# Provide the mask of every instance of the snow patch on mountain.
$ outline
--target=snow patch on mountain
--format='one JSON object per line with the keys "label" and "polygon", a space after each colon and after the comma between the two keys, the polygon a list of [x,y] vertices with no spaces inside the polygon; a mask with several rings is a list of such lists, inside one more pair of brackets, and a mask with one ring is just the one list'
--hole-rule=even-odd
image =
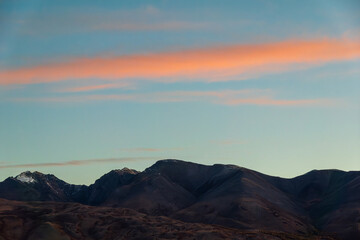
{"label": "snow patch on mountain", "polygon": [[36,180],[30,176],[29,177],[26,173],[22,173],[16,177],[16,179],[22,182],[27,183],[32,183],[36,182]]}

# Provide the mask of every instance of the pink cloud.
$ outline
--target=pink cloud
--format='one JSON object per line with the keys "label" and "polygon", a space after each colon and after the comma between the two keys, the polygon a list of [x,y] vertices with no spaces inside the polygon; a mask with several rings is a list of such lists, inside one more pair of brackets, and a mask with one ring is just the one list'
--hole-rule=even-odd
{"label": "pink cloud", "polygon": [[75,87],[67,88],[59,90],[57,91],[62,92],[86,92],[100,90],[107,89],[120,88],[124,88],[130,86],[130,84],[124,82],[122,83],[114,83],[108,84],[94,85]]}
{"label": "pink cloud", "polygon": [[274,94],[271,90],[251,89],[247,89],[243,90],[232,90],[210,91],[179,91],[161,92],[129,94],[109,95],[89,95],[42,98],[23,98],[11,99],[14,101],[37,102],[68,102],[72,103],[77,102],[106,101],[112,100],[113,101],[127,101],[148,103],[171,102],[209,102],[215,104],[228,105],[232,106],[239,105],[252,105],[285,106],[332,106],[339,103],[338,101],[330,99],[280,99],[274,98]]}
{"label": "pink cloud", "polygon": [[199,81],[222,81],[234,76],[240,77],[255,73],[262,75],[275,71],[286,71],[297,66],[308,67],[334,61],[342,61],[360,58],[360,42],[343,39],[322,39],[309,41],[299,40],[292,40],[272,43],[260,44],[237,45],[188,50],[137,55],[131,55],[114,57],[76,58],[57,63],[52,63],[31,67],[22,67],[15,69],[0,70],[0,84],[3,85],[54,82],[75,79],[84,79],[95,78],[122,81],[129,79],[139,78],[150,81],[161,82],[193,81],[195,77]]}

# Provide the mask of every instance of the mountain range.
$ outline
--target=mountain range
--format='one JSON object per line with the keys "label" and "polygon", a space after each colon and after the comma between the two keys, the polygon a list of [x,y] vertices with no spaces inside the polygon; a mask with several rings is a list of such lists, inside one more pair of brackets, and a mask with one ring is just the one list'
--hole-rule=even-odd
{"label": "mountain range", "polygon": [[[15,177],[9,177],[0,183],[0,224],[0,239],[30,239],[23,236],[36,236],[32,239],[172,239],[176,238],[215,239],[338,239],[352,240],[360,239],[360,171],[315,170],[294,178],[288,179],[270,176],[238,166],[217,164],[210,166],[177,160],[168,159],[159,161],[142,172],[126,168],[109,172],[89,186],[69,184],[52,175],[35,172],[25,172]],[[42,227],[47,236],[55,234],[52,238],[41,237]],[[77,221],[77,229],[72,229],[69,224]],[[130,231],[130,235],[124,235],[126,231]],[[18,231],[18,235],[10,235]]]}

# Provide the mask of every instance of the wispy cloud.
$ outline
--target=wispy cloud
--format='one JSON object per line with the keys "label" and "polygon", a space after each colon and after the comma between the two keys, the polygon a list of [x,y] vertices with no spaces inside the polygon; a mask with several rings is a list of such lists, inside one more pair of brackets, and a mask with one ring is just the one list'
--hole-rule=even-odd
{"label": "wispy cloud", "polygon": [[120,150],[123,150],[121,151],[136,152],[155,152],[172,151],[178,151],[183,149],[181,148],[124,148]]}
{"label": "wispy cloud", "polygon": [[169,21],[171,22],[137,23],[123,23],[119,22],[103,23],[92,26],[92,30],[97,30],[108,31],[106,30],[117,31],[169,31],[186,30],[190,30],[203,29],[209,27],[209,24],[205,23],[192,22],[180,21]]}
{"label": "wispy cloud", "polygon": [[161,151],[161,149],[155,148],[126,148],[122,149],[123,151],[138,152],[157,152]]}
{"label": "wispy cloud", "polygon": [[[214,27],[214,24],[211,24],[203,22],[194,22],[172,19],[174,20],[169,20],[169,12],[165,13],[153,6],[149,5],[134,9],[111,10],[105,12],[98,9],[95,11],[88,12],[85,10],[80,12],[66,9],[66,11],[60,9],[56,13],[44,11],[45,12],[40,12],[29,19],[27,18],[19,17],[13,21],[19,25],[19,33],[24,35],[37,36],[42,36],[75,33],[106,31],[168,31],[193,30]],[[12,17],[8,14],[8,18]]]}
{"label": "wispy cloud", "polygon": [[92,85],[75,87],[66,88],[58,90],[56,91],[59,92],[86,92],[100,90],[107,89],[122,88],[126,88],[130,86],[130,84],[128,83],[123,82],[121,83],[113,83],[96,85]]}
{"label": "wispy cloud", "polygon": [[243,104],[254,105],[267,105],[286,106],[307,106],[311,105],[316,106],[330,106],[335,104],[335,101],[330,99],[300,99],[296,100],[280,99],[273,99],[269,97],[263,97],[261,98],[257,98],[243,99],[241,98],[237,99],[233,99],[226,101],[223,102],[223,104],[228,105],[239,105]]}
{"label": "wispy cloud", "polygon": [[340,102],[333,99],[280,99],[274,98],[274,94],[271,90],[253,89],[246,89],[244,90],[232,90],[210,91],[176,91],[162,92],[144,93],[130,94],[108,95],[83,95],[77,96],[55,97],[33,98],[19,98],[11,99],[12,101],[25,102],[43,102],[47,103],[52,102],[64,103],[68,102],[72,103],[77,102],[108,101],[127,101],[147,103],[172,102],[207,102],[215,104],[228,105],[232,106],[239,105],[252,105],[285,106],[332,106]]}
{"label": "wispy cloud", "polygon": [[245,141],[233,140],[215,140],[217,141],[213,140],[215,141],[211,141],[211,143],[221,145],[234,145],[243,144],[247,143]]}
{"label": "wispy cloud", "polygon": [[15,168],[28,168],[47,167],[56,167],[73,166],[77,166],[93,164],[109,163],[124,162],[140,161],[147,160],[156,160],[153,158],[144,157],[140,157],[138,158],[115,158],[99,159],[81,160],[77,160],[61,162],[56,162],[38,163],[18,164],[0,165],[0,169]]}
{"label": "wispy cloud", "polygon": [[156,82],[199,81],[223,81],[235,76],[239,77],[251,73],[266,74],[270,72],[292,70],[294,66],[309,67],[334,61],[342,61],[360,58],[360,42],[343,39],[324,39],[308,41],[295,40],[254,45],[237,45],[180,51],[137,55],[131,55],[105,58],[103,57],[70,59],[64,62],[47,64],[31,67],[25,67],[0,71],[0,85],[41,83],[61,81],[73,79],[84,79],[95,78],[122,81],[126,79],[136,78]]}

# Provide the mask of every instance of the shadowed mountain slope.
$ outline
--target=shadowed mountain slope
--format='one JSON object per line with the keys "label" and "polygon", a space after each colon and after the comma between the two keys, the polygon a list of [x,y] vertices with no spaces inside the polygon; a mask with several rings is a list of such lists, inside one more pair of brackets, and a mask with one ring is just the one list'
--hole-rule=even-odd
{"label": "shadowed mountain slope", "polygon": [[79,198],[83,191],[87,191],[87,186],[83,185],[75,185],[69,184],[59,179],[53,175],[47,174],[43,174],[39,172],[25,172],[15,177],[10,177],[6,179],[0,183],[0,197],[11,200],[28,201],[59,201],[64,202],[73,201]]}
{"label": "shadowed mountain slope", "polygon": [[147,215],[164,216],[186,222],[211,224],[244,230],[253,230],[272,231],[309,236],[326,233],[335,233],[343,239],[360,239],[360,172],[347,172],[336,170],[316,170],[295,178],[287,179],[265,175],[258,172],[232,165],[225,165],[217,164],[209,166],[177,160],[161,160],[142,172],[126,169],[112,171],[102,177],[90,186],[80,186],[68,184],[51,175],[26,172],[14,178],[9,178],[0,184],[0,197],[12,200],[74,202],[96,206],[122,208],[130,208]]}
{"label": "shadowed mountain slope", "polygon": [[187,223],[162,216],[151,216],[143,214],[131,209],[118,208],[96,207],[72,203],[40,202],[25,203],[0,199],[0,217],[1,221],[0,230],[0,240],[86,240],[90,239],[113,240],[138,239],[201,239],[205,240],[209,239],[268,240],[334,240],[333,238],[325,236],[303,236],[295,234],[284,233],[273,231],[247,231],[219,226],[196,223]]}

